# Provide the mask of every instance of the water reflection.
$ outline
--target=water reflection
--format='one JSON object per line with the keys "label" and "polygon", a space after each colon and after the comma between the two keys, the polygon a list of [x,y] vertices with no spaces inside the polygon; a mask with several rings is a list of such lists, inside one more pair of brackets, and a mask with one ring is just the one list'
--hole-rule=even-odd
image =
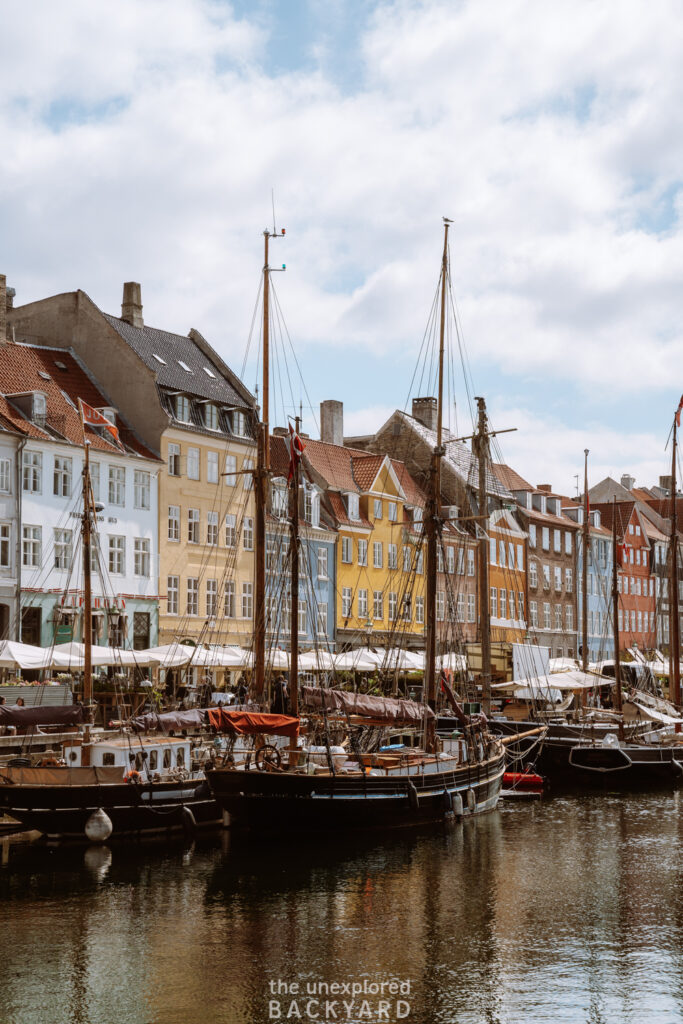
{"label": "water reflection", "polygon": [[167,842],[83,847],[14,846],[5,849],[0,875],[0,929],[4,952],[3,984],[0,988],[0,1020],[20,1024],[71,1021],[75,1024],[166,1022],[260,1022],[268,1019],[269,980],[292,982],[410,979],[411,1024],[502,1022],[626,1022],[683,1020],[683,898],[681,886],[683,843],[679,792],[672,795],[612,796],[558,799],[531,805],[512,805],[495,814],[435,833],[350,837],[341,842],[311,837],[305,844],[281,840],[250,841],[227,833],[186,847]]}

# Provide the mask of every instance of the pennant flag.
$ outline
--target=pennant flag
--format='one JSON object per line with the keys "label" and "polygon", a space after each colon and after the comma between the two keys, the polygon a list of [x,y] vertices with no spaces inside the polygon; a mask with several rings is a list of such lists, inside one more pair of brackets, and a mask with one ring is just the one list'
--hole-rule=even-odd
{"label": "pennant flag", "polygon": [[289,446],[290,458],[288,476],[288,484],[293,479],[296,467],[300,463],[305,446],[303,442],[290,423],[289,426]]}
{"label": "pennant flag", "polygon": [[82,423],[94,427],[103,427],[111,436],[116,444],[122,448],[119,436],[119,432],[116,426],[111,423],[104,415],[94,408],[89,405],[79,398],[78,400]]}
{"label": "pennant flag", "polygon": [[681,412],[683,408],[683,397],[682,395],[675,415],[677,427],[681,428],[680,427],[681,423]]}

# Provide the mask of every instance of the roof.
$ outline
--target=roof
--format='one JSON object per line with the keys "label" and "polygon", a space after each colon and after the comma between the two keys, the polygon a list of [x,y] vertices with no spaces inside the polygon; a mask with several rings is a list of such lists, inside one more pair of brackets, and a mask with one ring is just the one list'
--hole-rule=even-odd
{"label": "roof", "polygon": [[632,501],[633,497],[632,493],[611,477],[607,477],[602,481],[590,488],[588,492],[591,505],[603,502],[611,502],[615,498],[620,502],[625,502]]}
{"label": "roof", "polygon": [[360,455],[354,454],[352,457],[352,472],[359,488],[362,492],[366,492],[370,490],[385,461],[386,455],[368,454]]}
{"label": "roof", "polygon": [[[148,326],[134,327],[126,321],[107,313],[103,313],[104,317],[123,339],[157,375],[157,383],[163,387],[190,393],[221,403],[242,408],[253,406],[254,398],[239,380],[210,348],[198,332],[193,332],[193,337],[180,335]],[[162,362],[154,356],[161,356]],[[189,368],[184,369],[181,362]]]}
{"label": "roof", "polygon": [[523,479],[519,474],[510,467],[505,464],[493,463],[492,466],[494,473],[503,486],[510,491],[529,491],[533,492],[537,489]]}
{"label": "roof", "polygon": [[[15,430],[27,437],[46,440],[63,440],[82,446],[82,429],[77,406],[79,398],[94,408],[104,408],[112,404],[79,361],[72,351],[24,344],[4,344],[0,361],[0,415]],[[10,396],[33,391],[43,392],[47,399],[47,413],[44,427],[30,420],[13,404]],[[144,457],[158,461],[158,457],[141,443],[126,422],[117,413],[116,420],[122,444],[131,451]],[[115,444],[97,431],[88,428],[88,435],[92,449],[113,452],[119,451]]]}
{"label": "roof", "polygon": [[316,440],[310,439],[305,441],[304,459],[325,481],[328,487],[334,490],[347,492],[360,493],[361,489],[354,475],[353,464],[353,456],[367,457],[367,453]]}
{"label": "roof", "polygon": [[622,539],[628,530],[628,526],[636,509],[636,503],[634,499],[630,501],[623,501],[615,503],[611,502],[591,502],[591,509],[600,511],[602,521],[609,532],[613,532],[615,516],[616,516],[616,530],[618,539]]}
{"label": "roof", "polygon": [[412,506],[424,507],[426,504],[426,497],[424,493],[407,469],[405,464],[394,459],[390,459],[391,464],[395,472],[405,496],[405,504]]}

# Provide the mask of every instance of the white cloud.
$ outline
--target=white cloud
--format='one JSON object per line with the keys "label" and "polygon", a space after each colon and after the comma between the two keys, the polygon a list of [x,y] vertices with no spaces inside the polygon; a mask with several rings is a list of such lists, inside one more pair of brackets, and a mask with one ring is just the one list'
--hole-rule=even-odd
{"label": "white cloud", "polygon": [[[178,331],[197,326],[238,369],[252,313],[262,258],[259,231],[270,222],[270,187],[288,237],[273,245],[273,263],[287,262],[288,273],[276,281],[292,335],[307,359],[326,367],[363,361],[368,351],[385,359],[385,374],[360,374],[347,406],[364,433],[370,410],[402,406],[409,379],[407,352],[417,353],[438,273],[441,213],[452,216],[453,274],[478,391],[500,387],[499,373],[510,375],[523,425],[529,410],[559,389],[593,394],[592,447],[605,443],[613,459],[637,458],[654,467],[653,440],[628,422],[612,432],[601,419],[601,388],[629,395],[636,415],[657,414],[683,356],[680,302],[683,250],[678,190],[683,159],[683,26],[674,0],[556,1],[397,2],[378,6],[360,43],[364,76],[342,89],[325,73],[324,55],[334,49],[333,26],[320,18],[310,51],[321,58],[317,70],[269,74],[267,20],[236,18],[228,4],[199,0],[120,0],[115,4],[6,2],[0,39],[0,214],[3,226],[2,266],[22,301],[81,286],[106,310],[117,311],[122,280],[139,279],[148,321]],[[565,476],[573,464],[568,444],[586,445],[557,421],[557,439]],[[531,448],[519,456],[548,477],[554,458]],[[547,428],[546,409],[534,413]]]}

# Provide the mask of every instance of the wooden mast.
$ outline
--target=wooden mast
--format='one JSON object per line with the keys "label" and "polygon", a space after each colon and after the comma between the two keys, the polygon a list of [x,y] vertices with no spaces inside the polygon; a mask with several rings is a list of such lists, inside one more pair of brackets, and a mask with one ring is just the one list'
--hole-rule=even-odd
{"label": "wooden mast", "polygon": [[89,456],[90,443],[86,440],[84,434],[83,504],[82,525],[82,548],[84,587],[83,630],[84,656],[83,685],[83,701],[88,715],[81,752],[81,764],[87,767],[90,763],[90,719],[93,694],[92,673],[92,596],[91,569],[91,533],[92,529],[90,491],[91,490]]}
{"label": "wooden mast", "polygon": [[[289,691],[290,711],[291,716],[298,716],[298,662],[299,648],[298,625],[299,583],[299,481],[300,477],[299,460],[295,455],[293,448],[294,440],[290,434],[292,476],[290,500],[291,506],[290,547],[291,569],[291,622]],[[295,434],[298,439],[300,427],[300,420],[297,415]]]}
{"label": "wooden mast", "polygon": [[[582,545],[583,549],[581,591],[582,597],[582,620],[581,624],[582,636],[582,670],[585,674],[588,670],[589,659],[588,638],[588,573],[590,550],[590,532],[588,486],[588,475],[587,466],[589,450],[585,448],[584,453],[585,460],[584,473],[584,502],[582,532]],[[585,706],[585,690],[582,690],[582,702]]]}
{"label": "wooden mast", "polygon": [[[618,605],[619,601],[618,584],[618,552],[617,529],[617,507],[616,498],[613,498],[613,524],[612,533],[613,555],[612,603],[613,617],[613,628],[615,651],[615,709],[620,715],[622,711],[622,689],[620,671],[620,634],[618,620]],[[619,721],[619,733],[623,736],[623,721]]]}
{"label": "wooden mast", "polygon": [[481,533],[479,543],[478,580],[480,615],[480,635],[482,666],[481,672],[482,700],[484,712],[488,717],[491,707],[491,651],[489,589],[489,559],[488,540],[485,527],[488,516],[488,503],[486,481],[486,470],[489,459],[489,434],[487,428],[486,403],[484,397],[477,397],[478,417],[477,431],[474,437],[476,454],[478,459],[478,508]]}
{"label": "wooden mast", "polygon": [[441,297],[439,351],[439,369],[437,411],[437,430],[436,445],[432,453],[431,483],[426,522],[427,557],[426,574],[426,647],[425,682],[427,701],[433,711],[436,707],[437,686],[436,681],[436,600],[438,524],[440,516],[441,462],[444,453],[443,442],[443,393],[446,289],[448,270],[448,239],[449,221],[444,217],[444,242],[441,272]]}
{"label": "wooden mast", "polygon": [[680,670],[680,630],[678,576],[678,556],[676,492],[677,488],[676,479],[677,433],[677,413],[674,419],[673,430],[671,492],[672,498],[671,529],[670,558],[670,585],[671,589],[670,610],[670,620],[671,692],[670,696],[674,704],[678,706],[681,701]]}
{"label": "wooden mast", "polygon": [[265,523],[268,491],[269,469],[269,265],[269,230],[264,230],[263,300],[263,371],[261,421],[258,425],[257,450],[257,464],[255,478],[255,591],[254,614],[254,669],[253,686],[255,699],[259,704],[265,700],[265,644],[266,608]]}

